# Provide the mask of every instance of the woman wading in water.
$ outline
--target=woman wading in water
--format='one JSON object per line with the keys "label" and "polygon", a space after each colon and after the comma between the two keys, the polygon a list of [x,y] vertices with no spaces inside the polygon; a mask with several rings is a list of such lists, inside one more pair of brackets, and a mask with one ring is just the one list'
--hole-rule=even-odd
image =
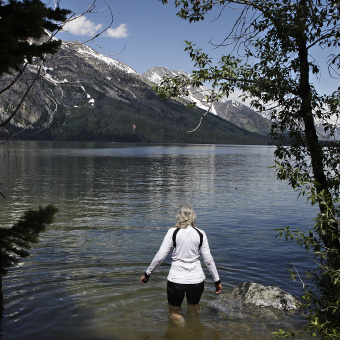
{"label": "woman wading in water", "polygon": [[206,265],[215,283],[216,294],[220,294],[222,286],[214,261],[210,252],[207,236],[203,230],[196,228],[194,223],[196,215],[192,207],[184,206],[180,210],[177,216],[177,222],[174,228],[169,229],[165,237],[159,250],[141,279],[142,284],[147,283],[152,273],[164,260],[169,252],[172,251],[172,264],[167,279],[167,296],[171,318],[178,321],[185,321],[181,315],[181,305],[186,295],[186,297],[189,308],[197,308],[203,292],[205,276],[199,258],[201,253]]}

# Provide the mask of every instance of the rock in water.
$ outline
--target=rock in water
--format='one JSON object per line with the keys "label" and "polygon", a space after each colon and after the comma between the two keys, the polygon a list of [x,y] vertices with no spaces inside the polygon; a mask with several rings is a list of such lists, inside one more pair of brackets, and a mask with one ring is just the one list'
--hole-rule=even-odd
{"label": "rock in water", "polygon": [[251,282],[245,282],[235,287],[231,293],[231,294],[235,295],[236,294],[240,296],[243,303],[248,304],[253,304],[260,307],[270,307],[281,310],[298,310],[300,306],[300,302],[295,298],[291,295],[280,288],[275,286],[264,286],[260,284]]}
{"label": "rock in water", "polygon": [[238,305],[242,311],[248,307],[265,307],[282,311],[297,311],[300,307],[300,302],[291,295],[280,288],[275,286],[264,286],[260,284],[251,282],[245,282],[233,288],[231,292],[221,296],[221,303],[228,308],[227,306],[233,306]]}
{"label": "rock in water", "polygon": [[[210,313],[222,320],[221,325],[226,328],[227,339],[269,339],[269,334],[280,329],[288,329],[295,332],[302,329],[305,325],[305,321],[300,308],[300,302],[291,295],[278,287],[272,286],[265,286],[251,282],[246,282],[234,287],[229,293],[221,294],[215,299],[212,299],[209,303]],[[303,339],[312,339],[306,334],[304,334]]]}

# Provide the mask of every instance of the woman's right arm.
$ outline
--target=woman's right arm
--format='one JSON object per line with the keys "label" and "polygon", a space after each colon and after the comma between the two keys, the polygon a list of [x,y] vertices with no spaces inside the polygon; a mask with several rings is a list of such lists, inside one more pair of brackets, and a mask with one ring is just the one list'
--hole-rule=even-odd
{"label": "woman's right arm", "polygon": [[[173,231],[173,229],[169,229],[167,233],[164,238],[159,250],[154,257],[150,265],[143,276],[142,275],[141,282],[143,278],[148,280],[148,278],[151,274],[164,260],[168,254],[171,249],[172,251],[173,245],[172,237]],[[146,283],[147,281],[146,282],[142,282],[142,283]]]}

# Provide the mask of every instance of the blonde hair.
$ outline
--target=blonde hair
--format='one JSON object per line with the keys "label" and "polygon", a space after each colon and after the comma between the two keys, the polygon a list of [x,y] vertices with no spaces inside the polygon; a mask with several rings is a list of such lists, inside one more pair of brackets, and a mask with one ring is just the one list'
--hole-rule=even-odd
{"label": "blonde hair", "polygon": [[195,225],[194,223],[196,218],[196,214],[194,210],[189,206],[183,206],[180,210],[176,217],[177,218],[177,222],[175,226],[175,227],[180,228],[187,228],[189,225],[194,227]]}

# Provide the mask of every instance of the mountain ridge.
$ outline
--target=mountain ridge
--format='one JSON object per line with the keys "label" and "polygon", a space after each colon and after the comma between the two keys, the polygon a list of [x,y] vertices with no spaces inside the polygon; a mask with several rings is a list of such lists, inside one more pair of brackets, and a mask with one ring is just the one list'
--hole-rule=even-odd
{"label": "mountain ridge", "polygon": [[[211,105],[206,103],[205,96],[209,94],[209,90],[203,86],[198,87],[200,88],[188,88],[189,94],[186,99],[195,103],[197,107],[207,111],[208,110],[214,114],[246,130],[266,135],[268,135],[270,131],[270,121],[259,114],[247,106],[235,100],[230,100],[226,97],[221,98],[218,102],[216,102]],[[171,77],[183,75],[190,77],[190,75],[184,71],[180,70],[175,71],[163,66],[161,67],[153,67],[142,74],[142,76],[158,85],[164,76],[170,75]]]}
{"label": "mountain ridge", "polygon": [[[21,131],[20,138],[25,139],[74,140],[104,140],[130,142],[161,142],[257,144],[268,144],[268,139],[256,133],[252,133],[214,115],[206,116],[200,128],[194,133],[188,135],[187,131],[196,127],[202,114],[200,109],[188,110],[183,100],[169,100],[165,102],[158,97],[147,80],[130,67],[119,61],[102,55],[91,48],[79,42],[64,42],[56,54],[49,57],[44,64],[37,82],[27,97],[19,113],[8,127],[12,134]],[[0,111],[1,121],[5,118],[20,99],[22,90],[37,73],[38,64],[30,66],[16,84],[1,96]],[[14,76],[7,75],[0,79],[0,87],[5,87]]]}

